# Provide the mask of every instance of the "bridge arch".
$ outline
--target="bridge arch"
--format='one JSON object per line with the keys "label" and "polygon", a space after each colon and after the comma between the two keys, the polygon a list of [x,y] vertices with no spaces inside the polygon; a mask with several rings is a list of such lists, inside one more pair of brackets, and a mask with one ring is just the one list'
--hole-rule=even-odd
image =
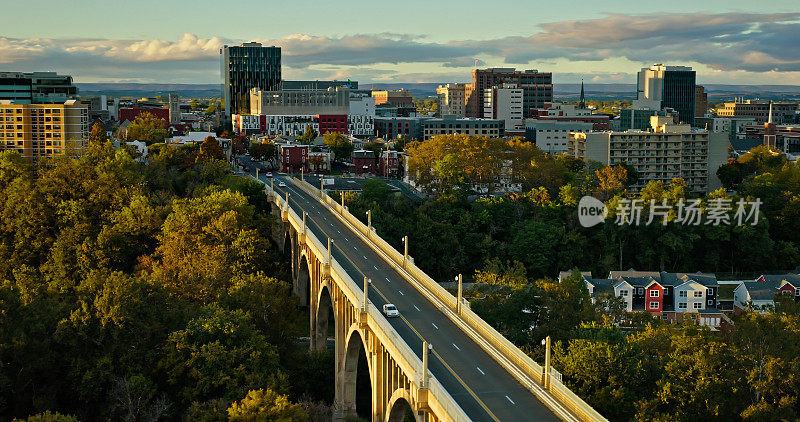
{"label": "bridge arch", "polygon": [[312,341],[312,348],[319,350],[325,350],[327,346],[327,341],[329,330],[330,317],[333,315],[334,329],[338,323],[336,312],[333,312],[334,308],[330,289],[326,282],[323,282],[316,301],[316,309],[311,309],[314,314],[313,319],[315,326],[311,333],[316,337]]}
{"label": "bridge arch", "polygon": [[[376,405],[373,401],[371,392],[363,397],[358,394],[359,381],[359,369],[366,369],[370,390],[374,387],[373,370],[369,356],[367,344],[356,324],[354,324],[350,329],[346,337],[345,350],[341,365],[342,365],[341,377],[342,385],[342,394],[341,401],[346,412],[353,413],[360,409],[372,413]],[[366,361],[366,365],[359,365],[362,356]],[[359,398],[369,402],[369,406],[358,400]]]}
{"label": "bridge arch", "polygon": [[296,272],[296,291],[300,300],[301,305],[308,306],[310,305],[311,279],[310,275],[311,273],[311,266],[307,255],[303,252],[300,257]]}
{"label": "bridge arch", "polygon": [[411,404],[412,401],[410,392],[404,388],[399,388],[393,393],[387,405],[386,422],[404,422],[409,414],[412,416],[414,421],[422,422],[414,410]]}

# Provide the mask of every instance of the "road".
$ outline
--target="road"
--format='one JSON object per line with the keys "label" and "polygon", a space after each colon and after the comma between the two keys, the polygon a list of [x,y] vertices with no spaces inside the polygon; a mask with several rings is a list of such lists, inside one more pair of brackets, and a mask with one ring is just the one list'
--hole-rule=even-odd
{"label": "road", "polygon": [[[359,287],[365,275],[373,281],[368,299],[379,309],[386,303],[395,303],[402,317],[387,320],[421,360],[423,338],[434,346],[428,369],[474,421],[536,421],[559,420],[550,409],[541,402],[432,303],[428,300],[408,282],[386,261],[315,198],[296,187],[286,176],[275,173],[275,190],[283,197],[288,190],[290,197],[290,206],[300,215],[306,210],[308,227],[324,245],[329,237],[334,241],[333,256]],[[269,180],[261,173],[260,179],[269,185]],[[284,181],[287,187],[279,187],[279,181]]]}

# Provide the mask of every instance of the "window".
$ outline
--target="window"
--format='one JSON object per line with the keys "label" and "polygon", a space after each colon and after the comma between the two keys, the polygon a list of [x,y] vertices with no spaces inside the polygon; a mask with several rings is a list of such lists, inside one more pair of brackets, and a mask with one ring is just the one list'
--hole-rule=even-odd
{"label": "window", "polygon": [[694,291],[694,297],[697,298],[698,298],[703,296],[702,291]]}
{"label": "window", "polygon": [[701,309],[703,305],[702,302],[696,302],[694,303],[693,304],[693,308],[696,309]]}
{"label": "window", "polygon": [[709,306],[713,306],[714,302],[713,300],[707,300],[707,305]]}
{"label": "window", "polygon": [[660,291],[658,290],[652,290],[648,293],[650,293],[650,297],[660,297]]}
{"label": "window", "polygon": [[681,290],[679,294],[678,292],[678,296],[682,297],[686,297],[686,290]]}
{"label": "window", "polygon": [[637,294],[639,295],[643,295],[644,293],[644,288],[640,288],[642,287],[638,288],[637,289]]}
{"label": "window", "polygon": [[679,305],[679,309],[686,309],[687,307],[687,303],[685,302],[680,302]]}
{"label": "window", "polygon": [[707,291],[707,295],[709,296],[713,296],[714,294],[714,288],[708,288]]}
{"label": "window", "polygon": [[[627,297],[628,295],[628,290],[623,290],[625,289],[621,290],[620,291],[619,293],[620,297]],[[799,289],[798,291],[800,291]]]}
{"label": "window", "polygon": [[658,309],[659,305],[659,302],[655,301],[651,301],[650,303],[649,301],[649,309]]}

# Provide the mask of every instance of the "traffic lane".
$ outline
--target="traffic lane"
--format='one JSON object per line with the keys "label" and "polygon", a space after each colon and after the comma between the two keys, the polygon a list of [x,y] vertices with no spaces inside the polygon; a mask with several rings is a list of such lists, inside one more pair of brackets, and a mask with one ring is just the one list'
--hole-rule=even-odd
{"label": "traffic lane", "polygon": [[[459,367],[465,375],[465,381],[496,416],[505,420],[511,419],[528,420],[531,416],[531,412],[538,414],[537,419],[557,419],[544,405],[463,332],[445,315],[404,279],[393,268],[388,272],[382,272],[386,276],[395,277],[405,289],[397,289],[398,294],[388,289],[388,299],[406,308],[405,313],[415,305],[421,309],[420,319],[409,325],[424,338],[456,339],[462,346],[457,342],[453,348],[436,348],[436,352],[442,355],[443,360]],[[357,236],[348,237],[343,234],[331,236],[335,239],[354,246],[354,251],[364,253],[358,260],[363,259],[365,272],[369,276],[370,271],[377,271],[374,264],[371,268],[369,262],[385,262]],[[304,208],[318,214],[321,210],[329,214],[329,210],[301,190],[291,185],[287,185],[294,200],[302,199]],[[332,216],[327,220],[336,220],[330,226],[341,226],[349,235],[350,229],[344,226],[336,217]],[[382,288],[379,273],[372,280],[378,280],[378,288]],[[415,337],[404,337],[404,341],[409,341]],[[354,245],[361,245],[360,249]],[[361,274],[357,268],[357,274]]]}

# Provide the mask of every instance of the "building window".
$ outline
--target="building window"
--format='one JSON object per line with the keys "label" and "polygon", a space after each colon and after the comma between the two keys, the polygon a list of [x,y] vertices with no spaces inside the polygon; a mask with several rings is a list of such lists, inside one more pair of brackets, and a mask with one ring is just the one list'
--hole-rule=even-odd
{"label": "building window", "polygon": [[679,297],[687,297],[687,291],[680,291],[679,293]]}
{"label": "building window", "polygon": [[650,297],[660,297],[660,292],[657,290],[651,290],[650,293]]}
{"label": "building window", "polygon": [[703,296],[702,291],[694,291],[694,297],[697,298],[698,298]]}
{"label": "building window", "polygon": [[708,300],[707,303],[708,306],[713,306],[714,302],[713,300]]}
{"label": "building window", "polygon": [[620,290],[619,295],[620,293],[620,297],[627,297],[628,295],[628,290]]}
{"label": "building window", "polygon": [[637,294],[639,295],[643,295],[644,293],[644,288],[640,288],[642,287],[638,288],[637,289]]}
{"label": "building window", "polygon": [[679,309],[686,309],[687,307],[687,303],[685,302],[680,302],[679,305]]}
{"label": "building window", "polygon": [[702,306],[702,302],[697,302],[693,303],[693,308],[696,309],[701,309],[703,305]]}
{"label": "building window", "polygon": [[649,309],[658,309],[659,305],[659,302],[655,301],[651,301],[650,303],[649,301]]}
{"label": "building window", "polygon": [[707,295],[710,296],[714,295],[714,288],[708,288],[707,291]]}

